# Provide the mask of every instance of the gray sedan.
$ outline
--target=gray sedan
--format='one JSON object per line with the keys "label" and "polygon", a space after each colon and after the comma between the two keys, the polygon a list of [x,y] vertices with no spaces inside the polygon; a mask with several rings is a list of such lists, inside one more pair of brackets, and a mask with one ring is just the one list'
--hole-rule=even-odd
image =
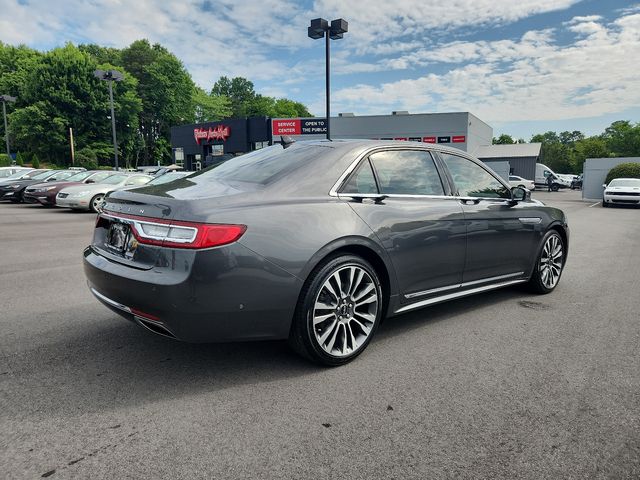
{"label": "gray sedan", "polygon": [[61,190],[56,197],[56,206],[78,210],[88,210],[97,212],[101,205],[106,194],[119,189],[129,187],[139,186],[149,182],[153,177],[148,175],[140,174],[131,175],[123,173],[116,173],[96,183],[69,186]]}
{"label": "gray sedan", "polygon": [[340,365],[353,359],[365,349],[383,319],[443,301],[523,283],[536,293],[546,294],[556,289],[567,258],[569,232],[564,212],[531,199],[528,190],[512,188],[481,162],[459,150],[418,143],[354,140],[338,141],[287,142],[234,158],[223,164],[168,183],[110,193],[96,224],[92,244],[84,251],[84,264],[91,291],[107,307],[154,333],[190,342],[273,339],[287,339],[295,350],[311,360],[326,365]]}

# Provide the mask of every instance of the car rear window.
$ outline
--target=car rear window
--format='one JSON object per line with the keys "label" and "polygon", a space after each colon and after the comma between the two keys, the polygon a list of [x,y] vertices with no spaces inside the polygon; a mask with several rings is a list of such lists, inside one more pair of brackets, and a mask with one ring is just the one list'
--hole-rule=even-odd
{"label": "car rear window", "polygon": [[284,149],[281,145],[276,145],[255,151],[242,156],[231,159],[221,164],[213,166],[194,174],[190,178],[200,177],[200,179],[212,179],[224,182],[243,182],[265,184],[278,180],[294,170],[326,153],[326,148],[316,144],[312,145],[295,143]]}

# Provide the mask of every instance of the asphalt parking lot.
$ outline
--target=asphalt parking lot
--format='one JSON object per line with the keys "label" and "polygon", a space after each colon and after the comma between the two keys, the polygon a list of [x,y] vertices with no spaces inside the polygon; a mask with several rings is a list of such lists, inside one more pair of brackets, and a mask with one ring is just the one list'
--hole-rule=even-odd
{"label": "asphalt parking lot", "polygon": [[640,210],[624,208],[606,209],[580,201],[580,192],[534,193],[534,197],[566,210],[571,228],[569,261],[558,289],[549,296],[534,296],[517,289],[502,290],[433,307],[386,321],[367,351],[349,366],[332,369],[315,368],[290,352],[284,342],[208,345],[185,344],[153,336],[99,305],[87,291],[81,266],[81,252],[90,240],[95,215],[29,205],[0,204],[0,458],[0,477],[5,478],[305,478],[399,478],[638,478],[640,474],[640,254]]}

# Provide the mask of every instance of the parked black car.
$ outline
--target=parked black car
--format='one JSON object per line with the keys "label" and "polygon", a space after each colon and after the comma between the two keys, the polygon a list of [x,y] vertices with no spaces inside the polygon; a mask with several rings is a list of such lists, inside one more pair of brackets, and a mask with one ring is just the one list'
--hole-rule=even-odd
{"label": "parked black car", "polygon": [[557,285],[567,258],[569,232],[564,212],[531,199],[528,191],[518,187],[512,189],[485,165],[460,150],[415,143],[355,140],[302,142],[265,148],[173,182],[109,194],[97,221],[92,244],[84,251],[84,264],[91,291],[104,304],[125,317],[163,336],[194,342],[288,338],[294,349],[316,362],[335,366],[356,357],[368,344],[383,318],[459,297],[524,282],[536,293],[550,293]]}
{"label": "parked black car", "polygon": [[573,179],[571,183],[571,188],[572,190],[577,189],[582,189],[583,181],[583,174],[580,174]]}

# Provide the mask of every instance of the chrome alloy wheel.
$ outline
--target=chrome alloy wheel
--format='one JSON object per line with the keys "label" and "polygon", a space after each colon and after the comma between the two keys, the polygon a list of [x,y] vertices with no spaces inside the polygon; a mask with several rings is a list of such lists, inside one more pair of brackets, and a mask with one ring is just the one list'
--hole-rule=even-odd
{"label": "chrome alloy wheel", "polygon": [[561,239],[558,235],[551,235],[545,243],[540,256],[539,267],[540,277],[544,286],[547,288],[551,289],[555,287],[559,280],[562,269],[563,261],[563,247]]}
{"label": "chrome alloy wheel", "polygon": [[101,209],[104,198],[104,195],[99,194],[94,197],[91,202],[91,208],[93,212],[99,213]]}
{"label": "chrome alloy wheel", "polygon": [[313,311],[313,327],[318,345],[328,354],[339,357],[343,357],[352,354],[361,347],[369,336],[375,323],[379,308],[380,294],[379,289],[367,271],[356,265],[344,265],[331,274],[321,287],[315,301]]}

